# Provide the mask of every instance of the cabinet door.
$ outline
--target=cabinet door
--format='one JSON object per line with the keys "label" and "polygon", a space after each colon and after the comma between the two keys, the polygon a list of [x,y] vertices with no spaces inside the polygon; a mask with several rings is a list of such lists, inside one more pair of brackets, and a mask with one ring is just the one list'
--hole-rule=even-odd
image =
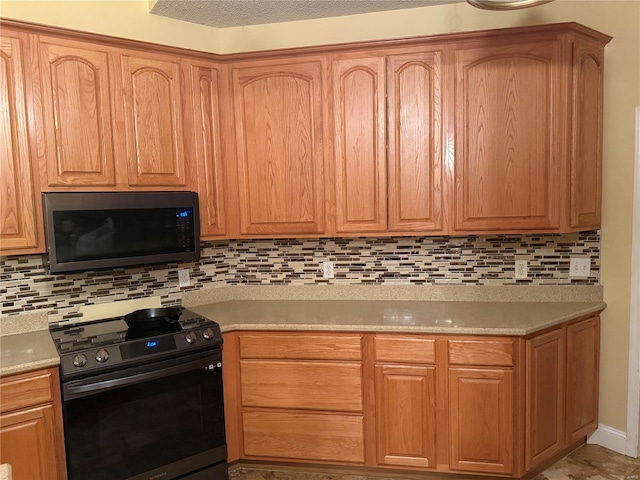
{"label": "cabinet door", "polygon": [[376,366],[376,391],[378,464],[419,467],[435,467],[436,437],[435,366],[392,366]]}
{"label": "cabinet door", "polygon": [[173,57],[147,56],[134,56],[126,53],[121,56],[121,63],[124,97],[123,102],[126,145],[126,157],[129,186],[156,186],[185,187],[187,183],[185,161],[183,150],[183,134],[182,95],[179,60]]}
{"label": "cabinet door", "polygon": [[482,369],[450,368],[449,373],[450,415],[450,469],[490,473],[508,474],[513,471],[514,451],[514,388],[513,373],[511,369]]}
{"label": "cabinet door", "polygon": [[577,440],[594,431],[598,425],[598,401],[599,367],[600,322],[599,317],[593,317],[589,319],[567,326],[567,348],[566,355],[567,363],[566,438],[568,444]]}
{"label": "cabinet door", "polygon": [[46,146],[46,169],[48,186],[111,186],[115,185],[114,147],[111,122],[111,95],[108,52],[96,45],[87,46],[83,44],[51,38],[39,37],[39,53],[44,123],[44,138]]}
{"label": "cabinet door", "polygon": [[323,70],[321,60],[314,60],[288,64],[266,64],[233,69],[232,77],[234,102],[237,166],[239,181],[240,231],[242,235],[255,234],[274,235],[320,233],[325,231],[324,194],[323,104]]}
{"label": "cabinet door", "polygon": [[0,57],[0,170],[2,174],[0,178],[0,248],[3,256],[12,253],[34,253],[39,246],[43,248],[43,242],[39,242],[37,217],[39,209],[35,199],[36,191],[32,174],[31,159],[28,131],[28,113],[25,76],[28,72],[24,49],[28,36],[3,30],[0,39],[1,52]]}
{"label": "cabinet door", "polygon": [[561,327],[553,331],[540,335],[526,341],[526,403],[525,410],[526,414],[525,423],[525,469],[529,470],[543,461],[551,457],[564,447],[564,348],[564,332]]}
{"label": "cabinet door", "polygon": [[374,58],[340,59],[333,60],[333,84],[334,150],[336,219],[336,233],[375,232],[387,231],[386,174],[385,68],[383,56]]}
{"label": "cabinet door", "polygon": [[460,48],[456,53],[456,100],[455,221],[454,229],[458,232],[523,231],[553,231],[558,228],[562,209],[559,186],[563,174],[566,108],[566,99],[562,95],[562,77],[559,42],[515,43],[511,40],[503,45]]}
{"label": "cabinet door", "polygon": [[17,480],[23,479],[34,480],[50,480],[59,478],[54,435],[54,420],[53,409],[52,405],[49,405],[0,416],[0,443],[3,447],[0,451],[0,463],[11,463],[13,477]]}
{"label": "cabinet door", "polygon": [[575,230],[598,229],[601,223],[602,150],[603,68],[603,47],[575,44],[573,54],[573,96],[571,170],[570,184],[571,188],[570,213],[571,228]]}
{"label": "cabinet door", "polygon": [[226,232],[225,202],[223,192],[223,173],[221,149],[219,92],[220,72],[219,67],[208,64],[192,63],[186,67],[190,74],[190,90],[193,119],[193,131],[198,178],[198,188],[200,204],[201,234],[202,238],[224,236]]}
{"label": "cabinet door", "polygon": [[428,52],[388,56],[387,61],[388,144],[388,212],[389,230],[396,232],[434,232],[443,230],[443,155],[442,140],[443,130],[442,51]]}

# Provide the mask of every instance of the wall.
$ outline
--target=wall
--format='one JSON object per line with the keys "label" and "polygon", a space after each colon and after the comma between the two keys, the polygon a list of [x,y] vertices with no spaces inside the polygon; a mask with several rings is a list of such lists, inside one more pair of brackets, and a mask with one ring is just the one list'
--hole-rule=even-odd
{"label": "wall", "polygon": [[[42,255],[0,257],[0,310],[3,316],[30,312],[39,309],[47,310],[50,323],[78,321],[81,306],[159,295],[163,305],[179,305],[183,292],[222,285],[405,284],[426,285],[598,285],[600,269],[600,242],[599,231],[560,235],[514,235],[454,237],[425,237],[294,239],[216,242],[202,244],[201,261],[190,263],[148,266],[52,275],[46,272]],[[591,276],[587,278],[569,278],[569,256],[590,258]],[[529,277],[525,280],[514,280],[514,263],[516,259],[528,260]],[[335,279],[323,279],[321,268],[322,261],[333,261],[335,265]],[[178,272],[179,268],[189,268],[192,286],[178,287]]]}
{"label": "wall", "polygon": [[0,16],[123,36],[179,46],[192,42],[198,45],[192,48],[222,53],[365,40],[406,37],[458,31],[495,28],[544,23],[575,21],[613,36],[613,41],[606,47],[604,134],[603,211],[601,253],[601,281],[608,306],[602,317],[600,423],[622,431],[626,430],[626,414],[629,326],[632,187],[633,181],[634,107],[640,104],[640,1],[558,1],[532,9],[509,12],[486,12],[475,9],[464,3],[354,16],[219,30],[167,19],[158,19],[148,14],[147,0],[128,2],[26,2],[2,0]]}

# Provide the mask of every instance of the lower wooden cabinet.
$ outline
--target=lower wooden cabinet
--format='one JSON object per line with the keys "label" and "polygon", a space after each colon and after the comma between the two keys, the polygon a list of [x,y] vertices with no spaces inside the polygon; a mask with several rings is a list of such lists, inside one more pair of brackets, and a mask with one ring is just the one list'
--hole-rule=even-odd
{"label": "lower wooden cabinet", "polygon": [[513,473],[514,455],[514,376],[511,369],[451,368],[449,372],[450,418],[450,467],[454,470],[474,472],[508,474]]}
{"label": "lower wooden cabinet", "polygon": [[432,468],[436,467],[436,416],[435,393],[435,366],[382,365],[376,367],[376,376],[377,462],[382,465]]}
{"label": "lower wooden cabinet", "polygon": [[0,463],[10,463],[12,468],[12,479],[17,480],[66,480],[66,473],[59,390],[58,374],[56,369],[49,369],[5,377],[0,380],[0,395]]}
{"label": "lower wooden cabinet", "polygon": [[495,337],[475,335],[359,334],[320,332],[232,332],[225,335],[225,404],[230,458],[353,465],[457,473],[519,477],[542,466],[581,441],[597,427],[599,320],[598,315],[570,321],[527,337]]}

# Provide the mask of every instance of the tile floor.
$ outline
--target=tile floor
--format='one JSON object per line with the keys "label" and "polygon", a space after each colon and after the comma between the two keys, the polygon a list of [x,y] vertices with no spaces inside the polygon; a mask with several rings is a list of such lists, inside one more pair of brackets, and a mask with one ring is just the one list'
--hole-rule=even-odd
{"label": "tile floor", "polygon": [[[640,460],[621,455],[596,445],[584,445],[537,476],[532,480],[640,480]],[[343,470],[327,468],[321,472],[317,472],[301,467],[267,466],[263,465],[241,464],[236,466],[232,466],[229,473],[230,480],[454,480],[472,479],[477,480],[489,480],[498,477],[477,477],[457,475],[419,474],[386,476],[382,475],[368,476]]]}

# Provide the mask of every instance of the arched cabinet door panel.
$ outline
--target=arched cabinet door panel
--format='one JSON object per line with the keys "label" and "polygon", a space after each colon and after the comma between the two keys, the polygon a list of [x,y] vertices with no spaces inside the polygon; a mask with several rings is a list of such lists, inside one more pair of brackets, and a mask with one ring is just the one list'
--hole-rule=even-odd
{"label": "arched cabinet door panel", "polygon": [[515,44],[503,41],[496,46],[475,46],[456,50],[456,88],[455,219],[454,229],[458,232],[515,230],[552,231],[559,229],[561,217],[560,193],[564,172],[562,167],[566,150],[562,143],[566,137],[566,95],[562,95],[561,43],[555,39],[533,43]]}
{"label": "arched cabinet door panel", "polygon": [[180,73],[180,63],[178,58],[151,56],[147,57],[122,54],[121,63],[124,97],[124,122],[129,186],[162,186],[185,187],[187,183],[184,153],[183,117],[182,108],[183,104]]}
{"label": "arched cabinet door panel", "polygon": [[387,230],[387,208],[386,193],[387,187],[386,152],[385,61],[383,56],[371,58],[342,58],[334,59],[332,68],[334,135],[335,198],[336,208],[336,233],[383,232]]}
{"label": "arched cabinet door panel", "polygon": [[443,136],[443,51],[435,51],[390,55],[387,60],[388,146],[388,218],[390,231],[405,232],[434,232],[443,230],[444,177],[442,140]]}
{"label": "arched cabinet door panel", "polygon": [[232,68],[232,82],[235,123],[235,139],[238,180],[241,235],[276,235],[321,233],[325,232],[325,188],[323,126],[323,67],[320,59],[300,60],[287,64],[268,62],[258,65],[239,65]]}
{"label": "arched cabinet door panel", "polygon": [[50,187],[69,186],[114,186],[116,182],[115,151],[112,123],[110,72],[108,51],[96,45],[90,45],[53,38],[40,37],[38,43],[40,64],[47,179],[45,184]]}
{"label": "arched cabinet door panel", "polygon": [[31,150],[27,131],[28,115],[25,80],[27,73],[26,57],[24,50],[27,36],[4,29],[0,38],[0,170],[2,174],[0,178],[0,252],[3,256],[12,253],[34,253],[44,246],[39,235],[39,205],[36,201],[36,190],[31,164]]}

